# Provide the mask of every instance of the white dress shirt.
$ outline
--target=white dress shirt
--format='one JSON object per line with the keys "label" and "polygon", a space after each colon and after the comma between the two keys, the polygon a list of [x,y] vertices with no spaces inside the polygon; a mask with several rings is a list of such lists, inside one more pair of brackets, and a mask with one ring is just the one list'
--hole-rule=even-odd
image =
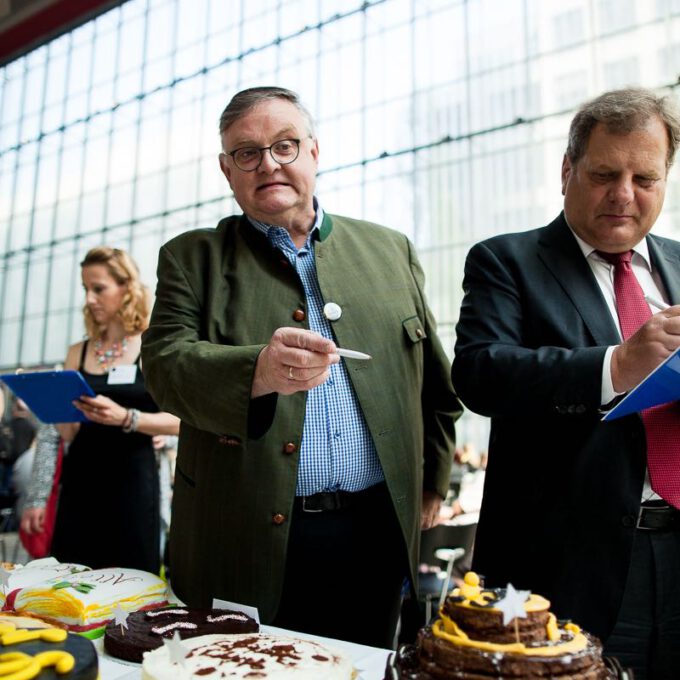
{"label": "white dress shirt", "polygon": [[[594,249],[571,230],[593,273],[621,337],[621,329],[616,307],[616,298],[614,288],[614,265],[606,261]],[[647,243],[644,239],[633,248],[633,255],[631,263],[633,271],[645,295],[668,302],[664,287],[658,272],[653,270],[649,256]],[[616,346],[609,346],[603,360],[602,376],[601,404],[605,405],[621,394],[614,391],[611,373],[611,357]],[[648,472],[646,472],[642,501],[660,500],[659,496],[651,489]],[[652,314],[657,313],[657,309],[650,307]]]}

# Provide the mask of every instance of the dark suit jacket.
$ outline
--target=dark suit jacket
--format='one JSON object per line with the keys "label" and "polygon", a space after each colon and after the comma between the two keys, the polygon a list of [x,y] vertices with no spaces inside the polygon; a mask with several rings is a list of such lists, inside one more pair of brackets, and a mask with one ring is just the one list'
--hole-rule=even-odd
{"label": "dark suit jacket", "polygon": [[[486,481],[474,557],[474,568],[486,576],[486,586],[504,586],[508,583],[548,596],[558,617],[569,618],[600,637],[607,638],[618,614],[629,563],[645,471],[646,443],[641,417],[637,414],[607,423],[601,422],[600,403],[602,365],[606,348],[622,341],[590,268],[562,215],[542,229],[492,238],[472,247],[465,265],[464,292],[452,376],[458,394],[469,409],[492,418]],[[647,239],[652,264],[659,272],[672,302],[680,303],[680,243],[649,235]]]}
{"label": "dark suit jacket", "polygon": [[[305,414],[306,393],[249,399],[257,356],[278,326],[309,326],[292,318],[296,309],[306,309],[303,284],[284,256],[242,217],[222,219],[217,228],[187,232],[164,245],[159,256],[157,297],[150,325],[143,338],[143,364],[148,388],[161,408],[179,416],[182,420],[174,493],[170,547],[173,586],[180,598],[193,605],[207,605],[214,596],[258,606],[264,623],[272,620],[278,607]],[[450,382],[450,365],[435,332],[433,319],[424,298],[422,273],[411,244],[404,235],[366,222],[326,214],[315,245],[316,267],[324,300],[339,303],[344,314],[332,324],[338,345],[371,353],[371,362],[348,362],[349,375],[373,438],[405,540],[397,554],[409,552],[412,570],[416,570],[421,494],[423,488],[446,494],[453,449],[453,424],[461,409]],[[379,564],[368,567],[379,578]]]}

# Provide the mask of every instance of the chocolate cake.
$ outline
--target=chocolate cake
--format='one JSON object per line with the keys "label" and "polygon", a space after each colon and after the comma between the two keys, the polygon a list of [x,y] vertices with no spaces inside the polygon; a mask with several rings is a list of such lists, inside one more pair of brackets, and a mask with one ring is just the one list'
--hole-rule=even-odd
{"label": "chocolate cake", "polygon": [[608,680],[633,676],[609,668],[603,663],[601,642],[571,622],[560,624],[549,610],[550,604],[544,597],[526,592],[517,593],[513,588],[488,590],[481,587],[479,577],[472,572],[467,572],[462,587],[452,590],[440,611],[440,618],[419,632],[415,645],[406,645],[389,658],[384,680],[471,680],[544,678],[558,680]]}
{"label": "chocolate cake", "polygon": [[0,677],[33,678],[37,680],[97,680],[99,674],[97,653],[91,641],[81,636],[69,633],[65,630],[53,628],[35,630],[13,629],[12,625],[4,623],[0,625]]}
{"label": "chocolate cake", "polygon": [[172,638],[176,630],[183,639],[210,634],[228,634],[257,632],[259,627],[256,621],[241,612],[222,609],[201,609],[185,607],[168,608],[134,612],[128,615],[125,625],[112,622],[107,625],[104,638],[104,650],[112,656],[129,661],[141,662],[144,653],[162,646],[163,638]]}

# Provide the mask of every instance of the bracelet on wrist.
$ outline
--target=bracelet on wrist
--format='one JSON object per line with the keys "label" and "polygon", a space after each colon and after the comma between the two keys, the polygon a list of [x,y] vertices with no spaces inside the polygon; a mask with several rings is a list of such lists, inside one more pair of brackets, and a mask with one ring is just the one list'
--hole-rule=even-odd
{"label": "bracelet on wrist", "polygon": [[122,428],[123,432],[128,433],[136,432],[137,430],[140,413],[139,409],[129,409],[129,423],[126,417],[126,422]]}

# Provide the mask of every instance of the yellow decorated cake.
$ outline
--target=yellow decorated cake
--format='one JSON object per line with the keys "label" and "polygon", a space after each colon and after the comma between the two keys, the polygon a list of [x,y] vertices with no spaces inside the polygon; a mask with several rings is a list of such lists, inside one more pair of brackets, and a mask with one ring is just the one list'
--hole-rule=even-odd
{"label": "yellow decorated cake", "polygon": [[385,680],[450,680],[463,677],[467,680],[549,678],[556,680],[607,680],[627,677],[624,672],[608,667],[603,660],[601,642],[571,622],[559,623],[550,609],[550,602],[542,596],[525,591],[516,591],[510,583],[503,589],[484,589],[475,572],[467,572],[462,585],[450,593],[439,613],[439,618],[419,632],[416,645],[406,645],[389,658]]}
{"label": "yellow decorated cake", "polygon": [[11,623],[1,622],[0,627],[0,678],[11,680],[97,680],[99,676],[97,654],[91,641],[81,636],[72,634],[62,629],[54,628],[28,630],[16,627]]}

